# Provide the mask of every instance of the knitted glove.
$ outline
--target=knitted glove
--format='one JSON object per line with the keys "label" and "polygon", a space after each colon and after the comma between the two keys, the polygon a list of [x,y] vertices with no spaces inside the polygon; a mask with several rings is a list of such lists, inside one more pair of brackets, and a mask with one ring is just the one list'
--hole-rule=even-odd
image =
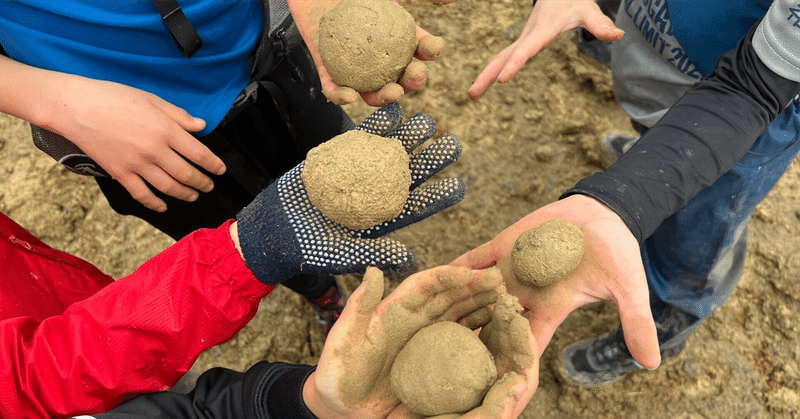
{"label": "knitted glove", "polygon": [[405,245],[382,236],[428,217],[461,201],[465,193],[465,187],[461,179],[449,178],[420,189],[421,184],[457,159],[461,152],[461,144],[453,134],[447,134],[417,153],[412,152],[436,133],[436,122],[430,115],[419,113],[403,124],[403,114],[399,104],[395,102],[377,110],[355,128],[377,135],[399,139],[409,153],[412,182],[408,198],[400,215],[394,219],[364,230],[352,230],[331,221],[311,204],[300,176],[305,162],[301,162],[257,196],[254,201],[237,215],[239,238],[245,262],[261,281],[270,284],[277,283],[299,273],[339,274],[364,272],[368,266],[405,271],[413,266],[413,256]]}

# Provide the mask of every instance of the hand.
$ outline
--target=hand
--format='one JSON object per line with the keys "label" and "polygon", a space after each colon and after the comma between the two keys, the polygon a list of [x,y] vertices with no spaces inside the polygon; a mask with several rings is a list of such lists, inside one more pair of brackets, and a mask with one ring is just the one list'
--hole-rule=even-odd
{"label": "hand", "polygon": [[161,212],[166,210],[166,203],[155,195],[145,182],[167,195],[190,202],[198,198],[198,191],[207,192],[213,188],[213,181],[189,163],[193,162],[211,173],[222,174],[225,170],[224,163],[204,145],[189,133],[203,130],[205,121],[193,117],[185,111],[152,94],[122,84],[68,75],[52,119],[44,128],[64,137],[77,146],[125,187],[132,197],[150,209]]}
{"label": "hand", "polygon": [[[353,89],[337,84],[333,80],[322,62],[318,49],[319,29],[319,23],[322,16],[342,0],[328,0],[313,2],[301,0],[288,0],[291,11],[300,32],[306,43],[317,66],[320,77],[323,92],[330,101],[340,105],[345,105],[357,101],[360,94]],[[389,83],[378,91],[360,93],[363,100],[370,106],[378,107],[397,100],[404,94],[418,90],[424,86],[427,80],[427,65],[422,61],[430,61],[438,59],[444,49],[444,41],[439,37],[434,36],[417,26],[416,35],[418,42],[418,46],[414,56],[420,61],[412,61],[400,78],[397,83]],[[439,3],[448,3],[452,0],[440,1],[430,0]]]}
{"label": "hand", "polygon": [[368,266],[405,271],[413,265],[413,256],[403,244],[384,237],[391,232],[421,220],[461,201],[466,193],[463,182],[455,178],[445,179],[425,187],[420,187],[424,182],[457,159],[461,151],[460,141],[450,133],[433,142],[419,152],[412,153],[418,146],[432,137],[436,131],[436,123],[430,115],[419,113],[402,125],[403,114],[399,104],[393,103],[376,111],[356,128],[373,134],[399,139],[410,155],[409,164],[412,182],[408,198],[399,216],[369,229],[356,231],[334,223],[311,204],[301,178],[304,162],[292,169],[265,190],[237,216],[238,237],[246,263],[260,280],[266,283],[277,283],[298,273],[339,274],[363,272]]}
{"label": "hand", "polygon": [[538,0],[535,5],[519,39],[499,53],[487,66],[477,78],[468,93],[471,98],[476,100],[483,96],[494,82],[504,83],[509,82],[528,60],[537,54],[554,39],[560,34],[580,26],[584,27],[599,39],[608,42],[619,40],[625,33],[615,26],[611,19],[604,15],[594,0]]}
{"label": "hand", "polygon": [[[634,358],[643,366],[650,369],[656,368],[661,362],[655,324],[650,311],[648,287],[637,241],[622,220],[610,209],[598,201],[583,195],[574,195],[540,208],[506,229],[489,242],[459,257],[451,264],[478,269],[497,266],[503,274],[508,293],[517,296],[521,304],[531,312],[530,323],[541,353],[549,342],[555,330],[572,311],[581,306],[601,300],[612,300],[617,304],[627,346]],[[544,288],[534,288],[522,285],[514,277],[511,269],[510,254],[516,239],[525,231],[552,219],[562,219],[572,222],[583,230],[585,242],[584,256],[577,268],[562,281]]]}
{"label": "hand", "polygon": [[[522,309],[516,298],[504,292],[498,296],[494,307],[491,321],[481,328],[479,336],[494,357],[498,373],[498,380],[489,390],[481,405],[463,414],[450,414],[434,416],[428,419],[473,419],[495,418],[510,419],[519,417],[538,387],[539,351],[526,319],[519,314]],[[423,417],[408,410],[404,404],[393,411],[389,418],[394,419],[404,418],[411,419],[419,419]]]}
{"label": "hand", "polygon": [[486,311],[502,290],[502,280],[497,269],[474,271],[461,267],[444,266],[417,273],[407,278],[383,301],[384,281],[382,273],[376,268],[368,268],[362,283],[349,299],[345,309],[328,336],[316,370],[308,379],[304,388],[304,396],[313,413],[318,417],[333,418],[345,417],[360,418],[384,418],[401,403],[391,391],[389,373],[395,357],[410,338],[419,330],[438,321],[458,321],[465,325],[471,324],[470,318],[482,311]]}

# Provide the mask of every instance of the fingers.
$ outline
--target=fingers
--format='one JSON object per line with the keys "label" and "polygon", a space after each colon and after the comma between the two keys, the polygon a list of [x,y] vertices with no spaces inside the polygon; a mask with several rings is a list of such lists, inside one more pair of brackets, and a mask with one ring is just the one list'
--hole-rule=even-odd
{"label": "fingers", "polygon": [[460,156],[462,152],[462,147],[460,141],[452,134],[447,134],[435,141],[418,153],[412,155],[409,161],[409,165],[412,182],[410,189],[414,190],[433,176],[457,160]]}
{"label": "fingers", "polygon": [[526,377],[515,373],[509,373],[502,376],[490,389],[480,406],[461,416],[445,415],[434,417],[437,419],[454,418],[469,419],[474,419],[491,417],[495,418],[508,419],[516,418],[530,399],[527,395],[532,396],[529,383],[526,381]]}
{"label": "fingers", "polygon": [[342,86],[338,86],[330,90],[324,90],[326,96],[331,102],[341,106],[356,102],[358,100],[359,96],[358,92],[351,88]]}
{"label": "fingers", "polygon": [[590,9],[584,9],[582,19],[583,23],[583,26],[596,37],[602,41],[607,42],[613,42],[621,39],[624,35],[624,31],[615,26],[614,22],[600,10]]}
{"label": "fingers", "polygon": [[462,180],[455,178],[449,178],[423,188],[416,189],[410,193],[405,205],[399,216],[394,219],[367,230],[363,230],[359,233],[366,238],[380,237],[404,227],[420,221],[460,202],[466,194],[466,186]]}
{"label": "fingers", "polygon": [[[225,174],[226,168],[222,160],[217,156],[206,146],[196,138],[192,136],[180,136],[179,138],[175,138],[169,143],[173,150],[185,158],[209,172],[218,175]],[[199,184],[195,185],[194,182],[203,182],[210,183],[210,179],[204,176],[201,180],[197,175],[203,175],[197,170],[193,168],[195,173],[191,173],[192,178],[182,181],[181,176],[172,176],[183,183],[204,191],[210,190],[210,187],[206,188]]]}
{"label": "fingers", "polygon": [[498,256],[495,250],[495,245],[493,241],[490,241],[468,252],[454,260],[450,265],[457,266],[465,266],[474,269],[484,269],[496,265]]}
{"label": "fingers", "polygon": [[373,267],[369,267],[366,272],[359,287],[351,294],[339,319],[330,332],[331,336],[338,336],[337,331],[337,326],[344,327],[349,335],[356,335],[360,336],[365,334],[375,310],[383,298],[384,286],[384,277],[381,271]]}
{"label": "fingers", "polygon": [[424,87],[428,76],[428,67],[424,62],[418,61],[414,61],[409,64],[401,77],[398,81],[398,84],[403,87],[405,93],[416,91]]}
{"label": "fingers", "polygon": [[387,137],[398,139],[409,154],[421,144],[432,137],[436,132],[437,125],[435,119],[430,115],[426,113],[418,113],[387,135]]}
{"label": "fingers", "polygon": [[138,175],[132,173],[128,173],[124,176],[116,177],[114,178],[130,193],[131,197],[146,207],[157,212],[164,212],[168,209],[166,203],[155,195],[146,184]]}
{"label": "fingers", "polygon": [[414,57],[424,61],[429,61],[436,60],[444,52],[445,42],[443,38],[431,35],[418,27],[417,36],[418,34],[418,46]]}
{"label": "fingers", "polygon": [[397,129],[402,124],[403,118],[403,112],[400,104],[396,102],[392,102],[382,107],[374,112],[362,121],[356,128],[375,135],[386,136]]}

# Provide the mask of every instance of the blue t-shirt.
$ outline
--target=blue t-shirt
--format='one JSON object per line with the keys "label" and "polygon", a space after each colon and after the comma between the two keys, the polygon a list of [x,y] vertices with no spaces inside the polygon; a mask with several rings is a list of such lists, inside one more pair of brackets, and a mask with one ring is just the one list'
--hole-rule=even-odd
{"label": "blue t-shirt", "polygon": [[0,0],[0,42],[10,57],[18,61],[35,67],[120,83],[150,92],[206,121],[207,126],[199,135],[206,135],[218,125],[239,93],[248,83],[252,64],[251,55],[261,32],[263,17],[260,0],[179,0],[180,6],[203,40],[203,47],[189,59],[183,57],[151,0]]}
{"label": "blue t-shirt", "polygon": [[[773,0],[665,0],[668,4],[669,18],[672,23],[672,33],[680,44],[688,59],[692,61],[704,76],[710,74],[720,57],[727,52],[733,49],[755,23],[765,15]],[[653,3],[659,3],[659,0],[653,0]]]}

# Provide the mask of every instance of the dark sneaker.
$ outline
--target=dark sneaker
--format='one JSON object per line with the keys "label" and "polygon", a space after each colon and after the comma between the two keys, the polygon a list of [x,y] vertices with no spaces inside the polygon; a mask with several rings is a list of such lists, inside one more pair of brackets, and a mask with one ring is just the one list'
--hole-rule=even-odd
{"label": "dark sneaker", "polygon": [[[560,358],[557,362],[556,369],[563,379],[573,384],[585,387],[591,387],[609,384],[620,379],[629,373],[643,367],[634,360],[625,344],[623,331],[620,325],[617,329],[600,336],[575,343],[562,351]],[[660,319],[656,319],[657,332],[662,360],[678,354],[684,349],[686,340],[700,323],[698,318],[679,309],[671,307],[662,312]]]}
{"label": "dark sneaker", "polygon": [[346,293],[336,281],[334,286],[330,287],[322,296],[312,299],[304,297],[305,302],[313,311],[316,318],[322,329],[323,335],[327,336],[333,325],[340,316],[345,306],[348,297]]}
{"label": "dark sneaker", "polygon": [[602,163],[606,168],[614,163],[635,144],[640,137],[624,133],[612,132],[605,135],[602,141]]}

